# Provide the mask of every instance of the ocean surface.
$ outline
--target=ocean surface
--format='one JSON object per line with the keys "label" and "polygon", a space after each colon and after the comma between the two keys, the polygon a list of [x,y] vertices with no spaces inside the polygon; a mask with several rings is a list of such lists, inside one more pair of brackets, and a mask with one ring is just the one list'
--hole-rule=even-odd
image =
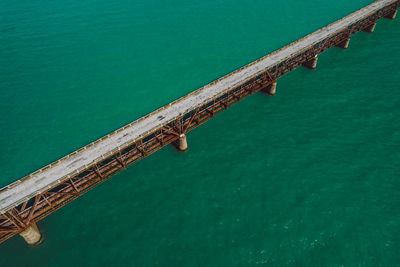
{"label": "ocean surface", "polygon": [[[400,266],[400,20],[379,20],[374,34],[359,33],[353,36],[348,50],[333,48],[320,56],[317,70],[298,69],[278,80],[277,96],[271,98],[258,92],[188,134],[189,151],[183,154],[168,146],[128,169],[38,223],[45,239],[43,244],[33,248],[26,245],[21,237],[15,236],[0,245],[0,266],[385,266]],[[224,75],[368,4],[371,0],[309,0],[303,1],[239,0],[165,1],[161,0],[131,1],[82,0],[60,1],[39,0],[31,1],[0,0],[0,188],[120,127]]]}

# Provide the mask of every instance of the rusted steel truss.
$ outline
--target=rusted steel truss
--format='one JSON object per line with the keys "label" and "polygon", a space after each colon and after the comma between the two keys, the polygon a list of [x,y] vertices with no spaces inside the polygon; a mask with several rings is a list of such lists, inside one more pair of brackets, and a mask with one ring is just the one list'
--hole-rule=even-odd
{"label": "rusted steel truss", "polygon": [[178,140],[181,134],[189,132],[210,119],[220,112],[227,109],[247,96],[253,94],[270,85],[280,77],[309,61],[326,50],[345,41],[353,34],[366,28],[375,23],[378,19],[388,16],[396,11],[400,2],[384,8],[367,18],[347,27],[347,29],[316,44],[308,50],[300,52],[272,67],[255,77],[251,78],[244,83],[231,89],[223,94],[215,97],[210,101],[186,113],[137,141],[121,149],[116,153],[74,175],[69,177],[58,184],[24,202],[0,215],[0,243],[24,230],[30,225],[37,222],[83,194],[122,170],[134,164],[165,146]]}

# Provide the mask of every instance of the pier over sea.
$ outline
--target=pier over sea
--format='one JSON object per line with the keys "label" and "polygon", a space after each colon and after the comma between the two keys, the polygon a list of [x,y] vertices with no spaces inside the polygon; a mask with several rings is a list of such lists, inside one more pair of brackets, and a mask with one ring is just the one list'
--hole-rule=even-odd
{"label": "pier over sea", "polygon": [[43,240],[37,222],[112,176],[167,145],[173,143],[182,151],[188,150],[187,133],[249,95],[262,91],[269,95],[275,95],[278,78],[300,66],[316,69],[319,54],[334,46],[344,49],[348,47],[351,35],[359,31],[373,33],[377,20],[384,18],[395,19],[400,0],[379,0],[317,31],[243,67],[123,127],[107,135],[5,187],[0,190],[0,243],[19,233],[29,245],[37,245]]}

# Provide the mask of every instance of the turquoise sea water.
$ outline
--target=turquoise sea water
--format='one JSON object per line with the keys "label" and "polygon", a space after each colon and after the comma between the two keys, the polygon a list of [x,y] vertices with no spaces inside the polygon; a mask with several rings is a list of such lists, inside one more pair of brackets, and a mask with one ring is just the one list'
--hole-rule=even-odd
{"label": "turquoise sea water", "polygon": [[[316,72],[300,68],[278,80],[277,96],[273,97],[255,94],[188,134],[189,151],[183,155],[168,147],[147,158],[38,223],[46,240],[40,247],[30,248],[17,236],[0,245],[0,266],[252,266],[256,265],[289,266],[400,266],[400,69],[400,20],[379,20],[374,34],[359,33],[353,36],[348,50],[332,49],[320,56]],[[370,0],[302,1],[239,0],[167,1],[92,1],[22,1],[0,0],[0,188],[165,104],[368,4]]]}

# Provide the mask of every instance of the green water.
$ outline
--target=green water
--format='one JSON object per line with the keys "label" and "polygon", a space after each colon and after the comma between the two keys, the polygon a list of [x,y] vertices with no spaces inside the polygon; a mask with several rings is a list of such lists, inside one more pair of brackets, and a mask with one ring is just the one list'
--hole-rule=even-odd
{"label": "green water", "polygon": [[[400,266],[400,69],[400,20],[379,20],[374,34],[359,33],[353,36],[348,50],[332,49],[320,56],[317,71],[299,69],[279,79],[275,98],[259,94],[249,97],[187,135],[190,149],[185,155],[167,147],[118,175],[40,222],[45,241],[40,247],[30,248],[17,236],[0,245],[0,266],[253,266],[257,265],[290,266]],[[368,4],[369,0],[270,1],[265,0],[141,1],[47,1],[23,1],[0,0],[0,186],[4,186],[86,144],[223,75]]]}

